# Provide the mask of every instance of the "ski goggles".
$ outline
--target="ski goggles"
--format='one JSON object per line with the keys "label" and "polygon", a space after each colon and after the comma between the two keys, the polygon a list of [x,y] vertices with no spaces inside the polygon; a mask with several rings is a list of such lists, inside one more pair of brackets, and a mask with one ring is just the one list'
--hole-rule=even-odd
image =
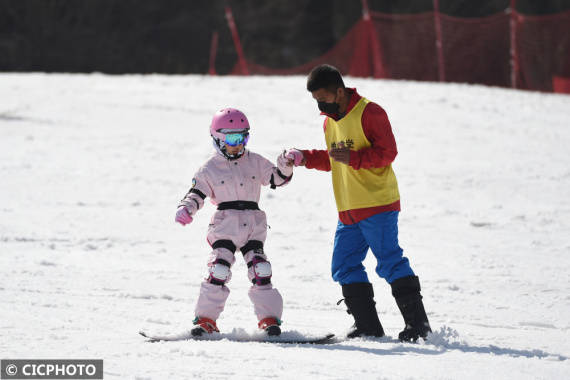
{"label": "ski goggles", "polygon": [[249,133],[247,132],[244,132],[240,133],[231,133],[225,134],[225,139],[224,141],[226,145],[234,147],[242,144],[246,145],[249,138]]}

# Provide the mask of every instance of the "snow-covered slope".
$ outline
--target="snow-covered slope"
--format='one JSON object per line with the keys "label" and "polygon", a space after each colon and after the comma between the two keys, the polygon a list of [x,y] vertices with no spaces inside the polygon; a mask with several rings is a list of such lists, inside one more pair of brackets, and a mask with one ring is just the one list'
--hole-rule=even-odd
{"label": "snow-covered slope", "polygon": [[[387,109],[400,150],[394,166],[399,181],[403,210],[400,217],[400,242],[421,280],[426,308],[435,333],[425,344],[401,344],[393,340],[404,325],[387,284],[374,275],[372,255],[366,261],[375,288],[377,305],[388,338],[377,340],[352,340],[326,346],[292,346],[224,341],[145,343],[138,330],[179,333],[191,327],[193,309],[209,252],[204,236],[214,207],[207,205],[190,226],[182,227],[173,222],[177,202],[189,188],[193,174],[211,152],[208,124],[215,110],[230,105],[245,111],[253,127],[249,148],[273,160],[284,147],[323,148],[322,119],[301,77],[112,76],[90,75],[1,74],[0,79],[0,358],[104,358],[106,379],[264,378],[397,379],[568,378],[570,369],[570,97],[476,86],[346,78],[346,83]],[[270,226],[266,248],[274,270],[273,282],[284,295],[284,329],[296,333],[343,332],[352,320],[336,302],[341,297],[340,288],[330,278],[329,270],[336,215],[329,174],[298,168],[290,185],[275,191],[264,189],[260,205],[267,213]],[[256,321],[247,294],[246,266],[239,257],[230,284],[231,294],[218,326],[236,336],[256,330]]]}

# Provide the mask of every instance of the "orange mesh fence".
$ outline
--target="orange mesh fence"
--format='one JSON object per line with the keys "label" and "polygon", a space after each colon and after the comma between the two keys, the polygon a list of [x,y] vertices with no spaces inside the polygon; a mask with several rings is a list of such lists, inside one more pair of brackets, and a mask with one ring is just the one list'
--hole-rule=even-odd
{"label": "orange mesh fence", "polygon": [[[503,12],[482,18],[460,18],[433,12],[405,15],[386,14],[378,12],[370,12],[370,17],[366,17],[355,24],[343,38],[327,53],[303,65],[286,69],[274,69],[260,65],[245,59],[249,74],[276,75],[306,74],[316,65],[326,62],[335,66],[344,74],[352,76],[430,81],[442,80],[453,82],[476,83],[533,90],[567,92],[570,79],[570,11],[544,16],[530,16],[513,13],[508,9]],[[240,65],[236,64],[231,74],[245,74]],[[438,51],[438,35],[441,39],[441,51]],[[436,19],[440,24],[440,34],[436,27]]]}

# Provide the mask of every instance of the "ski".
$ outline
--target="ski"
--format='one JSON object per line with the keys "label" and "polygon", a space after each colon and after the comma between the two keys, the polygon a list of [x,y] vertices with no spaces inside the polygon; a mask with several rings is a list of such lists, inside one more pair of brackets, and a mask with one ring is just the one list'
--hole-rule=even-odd
{"label": "ski", "polygon": [[314,337],[300,337],[296,336],[292,337],[288,337],[286,331],[280,336],[271,337],[269,336],[253,336],[237,337],[231,334],[217,333],[206,336],[194,336],[188,331],[183,333],[171,335],[155,335],[149,334],[143,331],[139,331],[140,335],[148,339],[146,341],[151,343],[158,342],[167,342],[191,340],[202,341],[213,341],[228,340],[234,342],[265,343],[296,344],[309,344],[318,345],[335,343],[334,334],[330,333],[322,336]]}

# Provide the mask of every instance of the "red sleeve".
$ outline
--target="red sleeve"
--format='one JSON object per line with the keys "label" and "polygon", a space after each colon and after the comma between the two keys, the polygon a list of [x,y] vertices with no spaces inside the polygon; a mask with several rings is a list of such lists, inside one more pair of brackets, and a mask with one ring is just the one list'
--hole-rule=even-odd
{"label": "red sleeve", "polygon": [[330,171],[331,169],[330,162],[330,158],[327,150],[302,150],[302,152],[306,161],[304,166],[309,169],[315,169],[323,171]]}
{"label": "red sleeve", "polygon": [[361,149],[357,151],[351,151],[350,160],[350,166],[356,170],[361,169],[378,168],[387,166],[394,161],[397,154],[397,149],[395,139],[392,132],[391,126],[386,113],[379,105],[371,102],[366,107],[362,115],[361,120],[365,136],[371,142],[371,147]]}

